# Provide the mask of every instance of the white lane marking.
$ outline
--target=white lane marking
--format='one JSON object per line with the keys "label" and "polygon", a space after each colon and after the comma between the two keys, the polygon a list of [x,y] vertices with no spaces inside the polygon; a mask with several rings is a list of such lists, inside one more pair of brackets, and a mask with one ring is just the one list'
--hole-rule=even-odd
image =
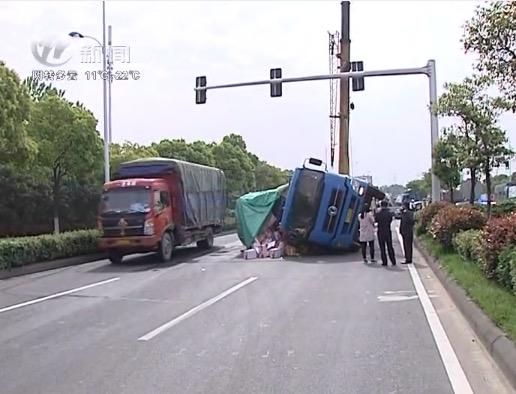
{"label": "white lane marking", "polygon": [[34,304],[60,297],[77,292],[94,287],[120,280],[119,279],[121,278],[117,277],[113,278],[99,282],[93,283],[88,285],[73,289],[54,294],[18,304],[17,304],[0,309],[0,313],[5,312]]}
{"label": "white lane marking", "polygon": [[148,341],[168,329],[176,325],[182,321],[192,316],[217,302],[243,287],[253,282],[259,278],[255,277],[251,277],[230,288],[216,296],[191,309],[183,314],[166,323],[161,326],[137,339],[140,341]]}
{"label": "white lane marking", "polygon": [[384,296],[378,296],[377,299],[381,302],[393,302],[411,300],[416,299],[419,297],[416,295],[407,296],[399,295],[386,295]]}
{"label": "white lane marking", "polygon": [[[413,283],[420,300],[443,363],[453,389],[455,393],[464,394],[473,394],[473,391],[447,336],[434,307],[427,293],[417,270],[413,264],[407,264]],[[404,253],[402,237],[398,228],[396,232],[399,240],[402,251]]]}

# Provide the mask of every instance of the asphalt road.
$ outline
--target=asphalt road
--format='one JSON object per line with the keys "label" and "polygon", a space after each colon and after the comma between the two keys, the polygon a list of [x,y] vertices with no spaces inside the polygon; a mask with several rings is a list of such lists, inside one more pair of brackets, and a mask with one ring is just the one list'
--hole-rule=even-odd
{"label": "asphalt road", "polygon": [[[174,262],[166,265],[158,264],[153,256],[138,256],[118,267],[102,261],[0,281],[0,377],[2,393],[359,393],[453,393],[452,382],[435,337],[410,273],[406,266],[384,267],[378,264],[364,264],[358,254],[306,257],[281,260],[241,260],[238,256],[240,245],[235,235],[218,238],[216,248],[205,256],[194,248],[179,250]],[[462,345],[459,333],[471,335],[460,316],[452,318],[447,304],[447,330],[458,355],[468,377],[484,376],[488,379],[469,379],[475,392],[511,393],[485,351],[470,348],[469,336]],[[429,298],[440,298],[440,290],[433,286]],[[398,241],[395,237],[398,260],[402,260]],[[430,280],[426,272],[422,282]]]}

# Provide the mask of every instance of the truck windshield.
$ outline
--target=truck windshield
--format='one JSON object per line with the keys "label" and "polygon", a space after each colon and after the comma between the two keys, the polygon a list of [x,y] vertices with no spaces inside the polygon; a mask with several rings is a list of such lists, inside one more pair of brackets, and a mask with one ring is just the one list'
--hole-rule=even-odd
{"label": "truck windshield", "polygon": [[123,188],[121,189],[113,189],[103,192],[101,204],[101,213],[108,213],[135,212],[145,213],[150,211],[150,190],[143,188]]}
{"label": "truck windshield", "polygon": [[301,174],[297,183],[295,186],[295,195],[292,208],[292,215],[290,218],[290,227],[299,231],[307,236],[316,220],[323,188],[324,177],[324,173],[305,169]]}

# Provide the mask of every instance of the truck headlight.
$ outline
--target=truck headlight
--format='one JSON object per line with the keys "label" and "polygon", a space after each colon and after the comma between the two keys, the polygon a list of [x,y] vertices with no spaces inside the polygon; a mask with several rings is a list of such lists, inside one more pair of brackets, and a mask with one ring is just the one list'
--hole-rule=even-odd
{"label": "truck headlight", "polygon": [[154,235],[154,223],[153,219],[147,219],[144,224],[144,235]]}

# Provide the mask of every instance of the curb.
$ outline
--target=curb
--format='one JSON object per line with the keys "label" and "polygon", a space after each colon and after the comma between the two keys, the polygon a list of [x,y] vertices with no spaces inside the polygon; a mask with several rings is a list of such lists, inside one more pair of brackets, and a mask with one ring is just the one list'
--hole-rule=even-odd
{"label": "curb", "polygon": [[438,278],[458,308],[467,320],[489,353],[493,358],[512,386],[516,389],[516,346],[506,335],[501,329],[497,327],[475,302],[471,300],[464,289],[448,275],[442,268],[438,260],[429,253],[417,237],[415,237],[414,242],[416,247],[423,256],[431,269]]}
{"label": "curb", "polygon": [[107,255],[103,253],[98,253],[96,254],[84,255],[67,258],[29,264],[21,267],[16,267],[9,270],[0,270],[0,280],[30,274],[71,266],[83,264],[105,259],[107,258]]}
{"label": "curb", "polygon": [[[84,264],[106,259],[108,257],[106,253],[98,253],[96,254],[84,255],[67,258],[29,264],[21,267],[16,267],[9,270],[0,270],[0,280],[7,279],[14,277],[36,273],[71,266]],[[236,234],[236,230],[227,230],[215,235],[215,238],[228,235]]]}

